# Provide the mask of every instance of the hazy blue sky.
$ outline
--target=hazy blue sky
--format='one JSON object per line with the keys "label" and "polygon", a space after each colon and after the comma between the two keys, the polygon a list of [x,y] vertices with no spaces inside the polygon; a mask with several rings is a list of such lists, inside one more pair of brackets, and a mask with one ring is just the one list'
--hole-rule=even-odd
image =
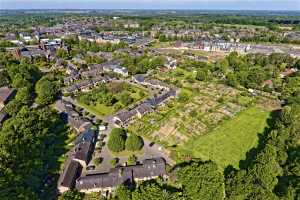
{"label": "hazy blue sky", "polygon": [[127,9],[210,9],[249,10],[300,10],[300,0],[0,0],[0,9],[36,9],[40,8],[45,9],[52,9],[50,8],[59,9]]}

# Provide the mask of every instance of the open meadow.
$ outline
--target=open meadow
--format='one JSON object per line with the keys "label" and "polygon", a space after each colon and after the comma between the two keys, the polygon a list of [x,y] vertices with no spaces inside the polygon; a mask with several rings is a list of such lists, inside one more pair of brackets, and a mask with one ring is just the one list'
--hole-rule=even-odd
{"label": "open meadow", "polygon": [[239,168],[239,161],[246,159],[246,153],[251,149],[257,146],[259,137],[264,131],[264,129],[268,127],[267,121],[270,116],[270,112],[256,107],[252,107],[239,113],[235,117],[220,124],[217,129],[203,136],[195,138],[190,139],[186,144],[181,147],[184,152],[189,152],[193,157],[197,158],[201,158],[203,160],[210,160],[214,161],[222,168],[231,165],[236,168]]}

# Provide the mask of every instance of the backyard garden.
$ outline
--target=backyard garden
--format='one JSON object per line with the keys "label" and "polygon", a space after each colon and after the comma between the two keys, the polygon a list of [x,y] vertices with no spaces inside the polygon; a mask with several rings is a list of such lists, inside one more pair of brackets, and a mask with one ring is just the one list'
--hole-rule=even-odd
{"label": "backyard garden", "polygon": [[112,82],[108,84],[103,84],[95,88],[88,92],[84,92],[79,94],[76,100],[79,105],[87,110],[92,113],[98,115],[102,116],[106,116],[114,113],[121,109],[125,108],[147,97],[148,95],[147,90],[143,89],[143,88],[126,83],[122,82]]}

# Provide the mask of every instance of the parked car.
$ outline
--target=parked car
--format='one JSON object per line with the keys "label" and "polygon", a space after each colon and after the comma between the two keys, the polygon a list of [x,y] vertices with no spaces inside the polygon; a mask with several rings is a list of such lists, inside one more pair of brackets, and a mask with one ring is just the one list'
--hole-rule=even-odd
{"label": "parked car", "polygon": [[89,166],[87,166],[86,169],[87,171],[92,170],[96,169],[95,168],[95,166],[93,165]]}

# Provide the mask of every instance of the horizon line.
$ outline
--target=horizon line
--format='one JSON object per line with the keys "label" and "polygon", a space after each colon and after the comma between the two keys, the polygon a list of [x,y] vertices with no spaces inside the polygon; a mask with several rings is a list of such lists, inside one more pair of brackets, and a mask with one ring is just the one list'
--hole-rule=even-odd
{"label": "horizon line", "polygon": [[11,10],[91,10],[89,11],[96,10],[148,10],[167,11],[182,11],[186,10],[203,11],[214,11],[218,10],[229,11],[274,11],[285,12],[290,11],[295,12],[300,12],[300,9],[294,10],[290,10],[266,9],[228,9],[216,8],[212,9],[208,8],[204,9],[198,8],[178,8],[174,9],[170,8],[146,8],[81,8],[83,9],[79,8],[6,8],[4,9],[0,8],[0,11]]}

